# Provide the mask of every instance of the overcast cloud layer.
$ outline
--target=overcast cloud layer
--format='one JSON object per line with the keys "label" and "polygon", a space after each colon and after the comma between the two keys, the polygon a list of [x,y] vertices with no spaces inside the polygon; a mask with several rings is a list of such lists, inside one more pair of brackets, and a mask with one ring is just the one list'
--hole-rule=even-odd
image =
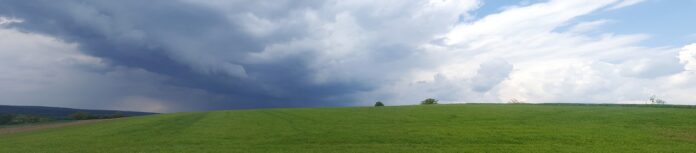
{"label": "overcast cloud layer", "polygon": [[[105,0],[82,1],[78,0],[53,1],[43,0],[0,0],[0,104],[57,106],[85,108],[117,109],[160,112],[271,107],[308,107],[369,105],[378,99],[389,105],[414,104],[423,99],[431,97],[447,102],[503,102],[513,98],[534,102],[643,103],[653,94],[672,104],[696,104],[696,44],[680,44],[669,46],[649,46],[641,43],[652,38],[649,33],[619,34],[601,30],[603,26],[617,21],[611,18],[584,20],[579,18],[594,14],[616,11],[641,4],[642,0],[555,0],[505,6],[491,14],[478,14],[477,10],[489,4],[485,1],[457,0],[406,1],[402,0],[321,0],[264,1],[254,0],[154,0],[150,1],[128,0],[115,1]],[[684,31],[686,37],[696,31]]]}

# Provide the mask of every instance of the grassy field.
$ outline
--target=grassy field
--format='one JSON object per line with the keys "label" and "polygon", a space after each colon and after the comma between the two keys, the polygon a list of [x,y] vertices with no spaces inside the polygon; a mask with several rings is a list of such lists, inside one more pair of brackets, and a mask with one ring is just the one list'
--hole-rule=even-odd
{"label": "grassy field", "polygon": [[276,109],[167,114],[129,118],[82,125],[10,134],[0,135],[0,152],[16,153],[25,152],[200,152],[392,152],[696,152],[696,109],[610,106],[517,105],[496,105],[468,104],[461,105],[406,106],[373,108],[368,107],[295,109]]}

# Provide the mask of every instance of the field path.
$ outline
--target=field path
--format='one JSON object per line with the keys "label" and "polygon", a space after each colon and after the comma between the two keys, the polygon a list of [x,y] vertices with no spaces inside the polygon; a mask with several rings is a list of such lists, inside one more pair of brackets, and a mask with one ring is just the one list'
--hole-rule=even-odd
{"label": "field path", "polygon": [[78,125],[87,124],[105,121],[108,120],[116,120],[114,119],[99,119],[97,120],[91,120],[71,121],[67,122],[49,123],[34,125],[22,125],[7,127],[1,127],[0,130],[0,135],[14,133],[32,131],[45,129],[56,128]]}

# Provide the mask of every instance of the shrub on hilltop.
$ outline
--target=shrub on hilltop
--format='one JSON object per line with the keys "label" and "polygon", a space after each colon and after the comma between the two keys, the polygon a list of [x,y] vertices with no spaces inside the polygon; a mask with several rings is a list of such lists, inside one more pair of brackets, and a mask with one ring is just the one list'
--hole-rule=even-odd
{"label": "shrub on hilltop", "polygon": [[377,101],[374,105],[376,107],[380,107],[385,105],[381,102],[381,101]]}
{"label": "shrub on hilltop", "polygon": [[431,98],[427,98],[429,99],[426,99],[422,101],[421,100],[421,105],[427,105],[438,104],[438,100]]}

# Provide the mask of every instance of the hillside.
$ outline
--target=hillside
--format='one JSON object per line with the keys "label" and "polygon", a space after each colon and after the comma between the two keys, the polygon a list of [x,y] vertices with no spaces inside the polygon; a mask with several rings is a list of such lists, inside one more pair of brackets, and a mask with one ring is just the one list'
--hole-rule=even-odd
{"label": "hillside", "polygon": [[696,109],[608,106],[519,105],[493,105],[467,104],[462,105],[407,106],[374,108],[368,107],[344,108],[278,109],[204,112],[198,113],[178,113],[126,118],[82,125],[20,133],[0,135],[0,152],[322,152],[533,152],[696,152]]}
{"label": "hillside", "polygon": [[29,115],[33,115],[52,118],[55,119],[65,119],[71,114],[78,112],[84,112],[89,113],[93,115],[110,115],[118,113],[128,116],[150,115],[155,113],[139,112],[128,111],[106,110],[101,110],[79,109],[68,108],[54,107],[32,106],[16,106],[0,105],[0,113],[19,114]]}

